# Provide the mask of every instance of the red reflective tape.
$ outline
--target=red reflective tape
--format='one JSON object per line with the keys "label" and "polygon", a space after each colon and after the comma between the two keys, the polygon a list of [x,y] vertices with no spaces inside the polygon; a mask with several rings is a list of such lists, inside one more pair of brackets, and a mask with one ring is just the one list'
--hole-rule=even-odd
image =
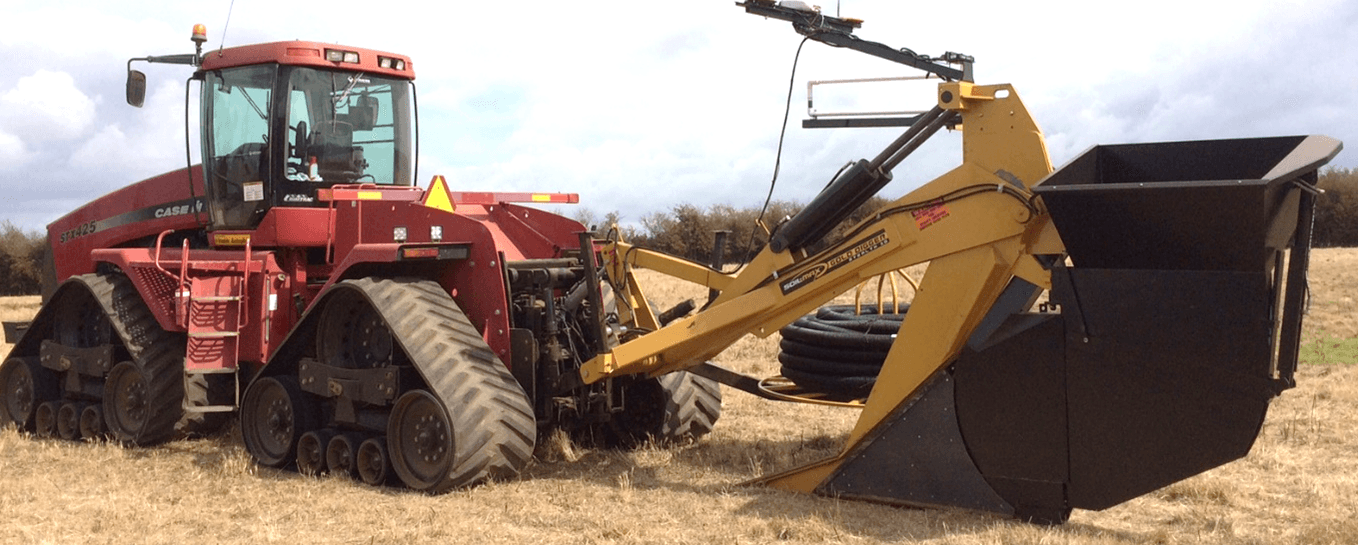
{"label": "red reflective tape", "polygon": [[416,191],[411,188],[387,188],[365,187],[360,189],[335,187],[337,188],[317,189],[317,199],[322,202],[333,201],[379,200],[392,201],[415,201],[423,198],[423,191]]}
{"label": "red reflective tape", "polygon": [[454,202],[460,204],[489,205],[501,203],[579,203],[579,197],[576,193],[536,193],[514,192],[449,192]]}

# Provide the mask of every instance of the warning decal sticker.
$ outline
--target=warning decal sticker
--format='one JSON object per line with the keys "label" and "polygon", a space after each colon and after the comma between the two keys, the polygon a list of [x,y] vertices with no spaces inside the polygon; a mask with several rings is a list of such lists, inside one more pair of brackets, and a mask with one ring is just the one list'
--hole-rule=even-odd
{"label": "warning decal sticker", "polygon": [[263,181],[256,181],[254,182],[245,182],[243,185],[243,200],[247,202],[256,201],[262,201],[264,198]]}
{"label": "warning decal sticker", "polygon": [[911,212],[918,229],[922,231],[948,217],[949,213],[948,209],[944,206],[940,200],[934,205]]}

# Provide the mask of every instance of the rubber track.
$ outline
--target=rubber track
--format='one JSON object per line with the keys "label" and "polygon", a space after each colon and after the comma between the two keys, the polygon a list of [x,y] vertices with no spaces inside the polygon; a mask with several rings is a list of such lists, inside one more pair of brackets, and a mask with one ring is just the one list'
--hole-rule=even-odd
{"label": "rubber track", "polygon": [[486,344],[478,331],[443,288],[437,282],[417,279],[380,279],[362,278],[343,282],[364,292],[390,328],[435,395],[448,411],[454,434],[455,460],[445,480],[426,491],[436,493],[493,479],[512,478],[531,460],[536,438],[536,421],[531,405],[519,384]]}
{"label": "rubber track", "polygon": [[720,416],[722,403],[720,384],[710,380],[681,370],[663,375],[657,378],[667,397],[665,416],[659,435],[657,439],[667,442],[685,442],[695,440],[711,431]]}
{"label": "rubber track", "polygon": [[158,444],[174,437],[177,424],[183,415],[182,402],[184,395],[183,367],[185,340],[182,335],[164,331],[159,324],[129,279],[120,274],[90,274],[73,277],[85,285],[105,310],[116,332],[136,364],[150,380],[148,384],[148,419],[140,433],[134,437],[121,437],[120,440],[141,446]]}

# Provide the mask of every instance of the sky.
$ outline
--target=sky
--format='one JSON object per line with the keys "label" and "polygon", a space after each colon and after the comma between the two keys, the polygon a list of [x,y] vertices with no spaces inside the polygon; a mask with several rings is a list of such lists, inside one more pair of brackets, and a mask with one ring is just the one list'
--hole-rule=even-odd
{"label": "sky", "polygon": [[[206,0],[196,2],[88,1],[0,3],[0,181],[0,219],[33,231],[108,191],[185,165],[184,107],[187,66],[137,64],[148,76],[148,99],[140,110],[123,102],[126,61],[132,57],[193,52],[189,36],[195,22],[207,25],[210,48],[298,38],[403,53],[413,58],[420,116],[419,184],[442,173],[455,191],[547,191],[579,193],[582,205],[598,216],[615,210],[627,224],[680,204],[758,207],[769,192],[794,55],[801,40],[788,23],[747,14],[730,0],[448,3],[432,12],[427,2]],[[887,0],[821,0],[823,12],[865,20],[858,37],[935,56],[950,50],[974,56],[976,83],[1012,83],[1042,129],[1057,167],[1093,145],[1323,133],[1358,147],[1358,1],[1334,0],[1200,2],[1153,0],[1125,3],[1074,1],[1026,2],[979,0],[945,5]],[[919,75],[914,69],[812,42],[801,51],[775,199],[808,202],[845,162],[874,156],[900,129],[805,129],[807,80]],[[935,81],[817,88],[817,109],[927,110]],[[961,136],[942,132],[902,164],[882,195],[894,198],[959,164]],[[1358,167],[1357,148],[1341,153],[1331,165]]]}

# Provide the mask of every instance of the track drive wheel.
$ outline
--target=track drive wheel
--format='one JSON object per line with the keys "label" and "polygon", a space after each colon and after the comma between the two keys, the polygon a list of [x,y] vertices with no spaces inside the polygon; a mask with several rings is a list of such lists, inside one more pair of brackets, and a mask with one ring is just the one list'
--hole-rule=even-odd
{"label": "track drive wheel", "polygon": [[719,384],[684,371],[677,371],[654,378],[630,379],[622,385],[625,403],[625,410],[610,422],[611,444],[626,448],[634,448],[652,439],[662,444],[677,444],[694,441],[712,430],[721,412],[721,393]]}
{"label": "track drive wheel", "polygon": [[56,376],[50,371],[40,366],[35,358],[11,358],[0,365],[0,412],[0,425],[13,422],[20,430],[33,431],[37,406],[45,401],[54,399],[60,394]]}
{"label": "track drive wheel", "polygon": [[323,309],[317,329],[316,349],[319,360],[344,368],[363,369],[383,367],[394,364],[399,351],[393,334],[387,326],[378,310],[356,293],[346,292],[340,294]]}
{"label": "track drive wheel", "polygon": [[250,386],[240,406],[242,436],[247,450],[261,465],[272,467],[283,467],[295,460],[297,443],[300,437],[315,427],[315,419],[298,386],[295,378],[288,376],[263,377]]}

